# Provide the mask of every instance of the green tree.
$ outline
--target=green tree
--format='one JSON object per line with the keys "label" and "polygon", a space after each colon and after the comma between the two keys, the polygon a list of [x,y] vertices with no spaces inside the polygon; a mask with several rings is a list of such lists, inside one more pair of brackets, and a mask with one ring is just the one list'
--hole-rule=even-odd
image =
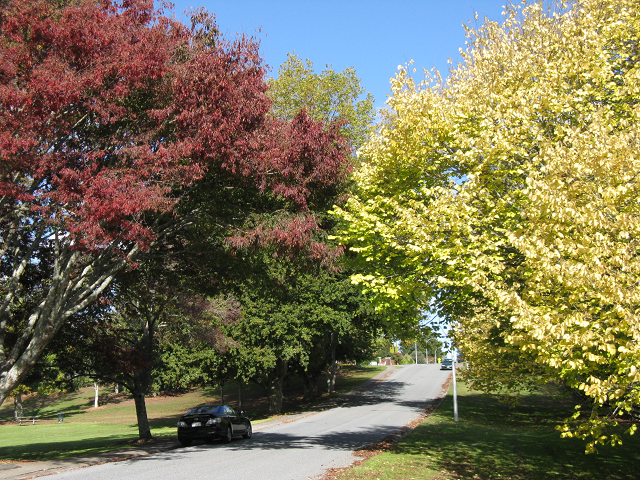
{"label": "green tree", "polygon": [[362,149],[364,162],[355,176],[357,194],[336,214],[344,220],[340,237],[360,254],[362,273],[354,278],[377,296],[379,309],[418,304],[454,322],[456,340],[470,366],[469,378],[475,386],[487,389],[510,388],[555,378],[584,393],[591,402],[588,421],[579,421],[580,411],[560,429],[564,435],[591,439],[586,450],[593,451],[597,443],[618,443],[621,437],[606,433],[605,427],[640,402],[638,294],[640,275],[637,234],[640,223],[640,162],[635,144],[639,129],[638,114],[640,3],[628,0],[579,0],[568,4],[556,3],[507,6],[502,24],[486,20],[478,29],[467,29],[470,40],[463,62],[443,82],[437,74],[416,86],[405,68],[396,77],[389,111],[378,132]]}
{"label": "green tree", "polygon": [[210,383],[217,379],[222,360],[221,352],[225,349],[225,338],[220,333],[220,325],[233,320],[238,311],[233,302],[227,302],[222,299],[206,300],[181,287],[179,282],[156,264],[148,263],[139,264],[136,269],[120,273],[99,303],[92,306],[70,324],[66,324],[50,346],[49,353],[56,356],[56,365],[67,375],[90,377],[97,381],[113,383],[123,386],[133,395],[140,439],[150,439],[151,435],[146,406],[146,397],[154,387],[165,389],[177,389]]}
{"label": "green tree", "polygon": [[63,370],[78,376],[86,376],[98,380],[125,386],[133,396],[140,439],[151,439],[151,434],[145,400],[152,383],[152,373],[156,358],[158,326],[162,323],[167,323],[178,311],[174,293],[159,281],[149,278],[150,270],[140,266],[136,269],[119,275],[108,292],[102,298],[102,302],[93,306],[84,312],[72,323],[66,324],[49,349],[59,355]]}
{"label": "green tree", "polygon": [[[337,349],[342,339],[357,326],[352,320],[364,309],[358,292],[345,276],[334,272],[340,252],[326,238],[334,222],[325,214],[344,191],[344,183],[336,182],[335,189],[319,191],[303,210],[282,199],[262,197],[260,203],[247,196],[245,202],[251,214],[242,218],[235,235],[226,242],[235,253],[227,284],[242,305],[243,315],[237,324],[228,326],[228,333],[237,343],[231,354],[238,376],[262,384],[268,392],[270,412],[276,413],[282,410],[282,385],[287,373],[296,368],[306,381],[308,399],[317,396],[318,378],[322,370],[335,361]],[[360,101],[363,91],[353,69],[337,72],[328,68],[320,74],[315,74],[311,61],[304,64],[294,55],[289,55],[288,61],[281,66],[278,77],[270,81],[268,92],[272,99],[271,117],[290,122],[307,115],[324,125],[322,135],[335,130],[352,151],[363,142],[373,117],[373,100],[371,95]],[[329,384],[330,389],[336,378],[332,375]],[[295,235],[282,235],[287,229]]]}
{"label": "green tree", "polygon": [[369,133],[374,118],[373,95],[368,93],[362,98],[365,92],[353,66],[338,73],[329,65],[320,73],[314,72],[313,63],[308,59],[303,62],[295,53],[289,53],[286,62],[280,66],[277,77],[270,80],[268,93],[273,101],[271,114],[277,118],[290,119],[304,109],[316,120],[345,122],[341,130],[354,150],[363,144]]}
{"label": "green tree", "polygon": [[162,326],[158,333],[158,349],[153,374],[153,390],[183,390],[200,385],[219,385],[232,378],[237,378],[237,365],[233,357],[224,356],[238,344],[224,335],[225,327],[238,321],[241,315],[240,304],[230,296],[217,295],[213,297],[203,297],[187,290],[180,293],[182,297],[180,313]]}
{"label": "green tree", "polygon": [[236,296],[242,306],[242,314],[237,322],[231,323],[221,330],[236,344],[230,348],[229,360],[241,378],[253,381],[264,387],[268,395],[270,413],[279,413],[282,409],[282,386],[287,375],[297,371],[305,382],[307,400],[318,397],[319,378],[324,370],[331,369],[328,388],[332,390],[335,380],[335,362],[342,356],[351,355],[356,356],[361,345],[354,345],[352,351],[339,348],[349,346],[349,336],[357,336],[363,341],[373,337],[378,328],[375,316],[367,310],[369,303],[356,286],[352,285],[347,275],[338,272],[332,273],[307,256],[274,257],[273,251],[264,247],[254,251],[244,252],[244,259],[251,274],[245,274],[236,286]]}
{"label": "green tree", "polygon": [[334,391],[337,371],[339,361],[357,361],[370,358],[373,340],[381,325],[380,319],[376,316],[368,300],[359,287],[352,284],[348,274],[344,272],[329,272],[321,270],[316,273],[305,273],[298,276],[296,290],[298,308],[304,319],[304,335],[300,335],[301,350],[296,362],[298,370],[302,376],[305,384],[305,398],[311,402],[319,396],[319,379],[324,371],[327,376],[327,393]]}

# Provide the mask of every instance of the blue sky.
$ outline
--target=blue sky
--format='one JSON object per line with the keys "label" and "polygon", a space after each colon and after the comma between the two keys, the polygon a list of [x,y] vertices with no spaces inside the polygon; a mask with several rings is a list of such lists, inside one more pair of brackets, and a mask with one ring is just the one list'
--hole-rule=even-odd
{"label": "blue sky", "polygon": [[287,53],[294,52],[300,57],[311,59],[317,72],[329,65],[338,70],[353,66],[361,79],[363,87],[374,95],[376,107],[381,107],[390,91],[389,79],[394,76],[398,66],[413,59],[416,69],[436,67],[445,77],[448,67],[447,60],[459,61],[459,48],[464,47],[465,38],[462,24],[473,20],[474,12],[478,12],[480,21],[485,15],[492,20],[500,20],[505,0],[314,0],[179,0],[175,2],[175,11],[179,19],[186,21],[183,11],[201,6],[216,14],[219,28],[225,36],[241,33],[257,37],[261,42],[261,52],[273,75],[277,74],[278,66],[286,60]]}

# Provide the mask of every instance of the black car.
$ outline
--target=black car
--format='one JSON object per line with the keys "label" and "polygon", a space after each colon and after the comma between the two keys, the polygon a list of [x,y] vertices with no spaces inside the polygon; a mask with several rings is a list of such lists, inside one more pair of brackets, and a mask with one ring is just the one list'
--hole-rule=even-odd
{"label": "black car", "polygon": [[221,439],[225,442],[231,442],[233,436],[237,435],[241,435],[245,438],[251,438],[252,434],[252,429],[250,419],[245,417],[243,410],[238,414],[233,408],[227,405],[220,406],[204,406],[193,408],[180,418],[177,425],[178,435],[178,439],[183,446],[187,446],[191,444],[193,440],[202,440],[209,442],[215,439]]}

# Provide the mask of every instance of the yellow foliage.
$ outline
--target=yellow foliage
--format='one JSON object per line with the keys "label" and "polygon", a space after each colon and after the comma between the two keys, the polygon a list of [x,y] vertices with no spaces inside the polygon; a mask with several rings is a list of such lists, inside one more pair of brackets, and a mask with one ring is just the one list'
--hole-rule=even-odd
{"label": "yellow foliage", "polygon": [[377,133],[360,151],[362,166],[354,175],[356,192],[344,208],[333,211],[344,223],[338,237],[361,257],[363,274],[354,279],[378,296],[380,306],[417,304],[449,318],[456,325],[456,339],[470,365],[468,375],[477,387],[506,388],[551,378],[581,389],[596,405],[588,421],[562,426],[563,435],[592,439],[587,448],[592,451],[597,443],[618,443],[620,438],[603,433],[608,420],[598,413],[603,408],[621,413],[640,403],[638,366],[640,362],[640,201],[640,3],[636,0],[578,0],[567,4],[537,4],[506,7],[502,24],[487,21],[477,29],[468,28],[469,47],[463,54],[464,61],[443,81],[436,72],[417,85],[403,67],[393,81],[386,115]]}

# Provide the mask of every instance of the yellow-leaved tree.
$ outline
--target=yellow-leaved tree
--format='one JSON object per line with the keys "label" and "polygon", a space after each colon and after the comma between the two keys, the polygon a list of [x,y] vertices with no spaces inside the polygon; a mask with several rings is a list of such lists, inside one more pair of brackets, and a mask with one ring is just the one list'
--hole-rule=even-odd
{"label": "yellow-leaved tree", "polygon": [[587,451],[593,451],[597,443],[617,443],[622,439],[605,428],[640,403],[640,250],[640,3],[636,0],[577,0],[570,2],[507,6],[501,24],[490,21],[468,31],[469,42],[461,63],[442,81],[437,72],[416,85],[406,68],[401,68],[393,83],[386,114],[376,134],[360,151],[361,166],[355,174],[355,194],[346,206],[333,212],[343,220],[339,238],[358,254],[362,274],[353,278],[375,293],[380,309],[420,304],[453,322],[456,340],[469,363],[468,377],[474,386],[489,390],[508,389],[554,378],[584,393],[589,412],[580,411],[559,428],[563,435],[588,439]]}

